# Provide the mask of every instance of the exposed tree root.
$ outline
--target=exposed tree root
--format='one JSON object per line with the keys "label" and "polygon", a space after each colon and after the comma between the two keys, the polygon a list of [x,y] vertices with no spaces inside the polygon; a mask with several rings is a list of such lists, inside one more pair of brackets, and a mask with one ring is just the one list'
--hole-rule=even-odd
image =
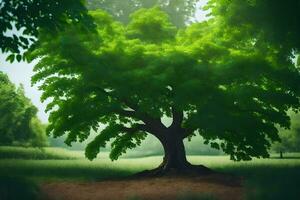
{"label": "exposed tree root", "polygon": [[216,172],[202,165],[193,165],[189,163],[188,162],[185,166],[178,168],[170,167],[166,167],[166,165],[163,165],[163,164],[156,168],[151,170],[146,170],[138,173],[133,176],[135,177],[140,178],[148,177],[152,177],[171,176],[200,176],[213,174],[218,172]]}

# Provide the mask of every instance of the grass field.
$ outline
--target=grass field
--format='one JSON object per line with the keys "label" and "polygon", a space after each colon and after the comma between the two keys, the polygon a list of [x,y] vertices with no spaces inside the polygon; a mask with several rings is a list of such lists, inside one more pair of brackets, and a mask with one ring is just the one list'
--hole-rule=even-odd
{"label": "grass field", "polygon": [[[143,170],[156,167],[161,161],[162,157],[158,156],[139,158],[124,158],[114,162],[110,161],[105,153],[93,162],[89,161],[83,158],[81,152],[74,152],[65,151],[63,155],[59,153],[63,150],[53,149],[44,150],[53,156],[52,159],[49,155],[47,160],[41,159],[16,159],[17,156],[13,156],[14,159],[0,159],[0,178],[9,175],[15,177],[25,177],[30,180],[38,183],[46,181],[98,181],[108,179],[115,179],[122,178]],[[228,156],[189,156],[188,159],[194,164],[202,164],[217,171],[239,176],[243,177],[245,186],[247,191],[246,195],[248,199],[288,199],[286,200],[300,199],[300,192],[299,188],[300,182],[300,154],[288,154],[286,159],[279,159],[275,157],[268,159],[258,159],[248,162],[234,162],[229,160]],[[61,156],[55,157],[60,154]]]}
{"label": "grass field", "polygon": [[61,148],[46,147],[42,148],[22,147],[1,146],[0,147],[0,159],[22,159],[43,160],[52,159],[61,160],[76,159],[80,158],[84,158],[84,153],[81,151],[71,151]]}

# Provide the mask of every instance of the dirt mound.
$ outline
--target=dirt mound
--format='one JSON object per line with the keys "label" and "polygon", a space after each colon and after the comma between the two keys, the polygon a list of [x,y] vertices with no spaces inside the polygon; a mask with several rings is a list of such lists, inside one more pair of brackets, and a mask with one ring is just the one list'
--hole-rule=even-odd
{"label": "dirt mound", "polygon": [[163,200],[204,199],[233,200],[242,200],[244,192],[240,179],[222,175],[207,175],[209,176],[197,177],[168,177],[154,178],[134,179],[96,182],[59,182],[45,183],[41,185],[43,199],[52,200],[130,200],[134,199],[139,200],[154,200],[158,199]]}

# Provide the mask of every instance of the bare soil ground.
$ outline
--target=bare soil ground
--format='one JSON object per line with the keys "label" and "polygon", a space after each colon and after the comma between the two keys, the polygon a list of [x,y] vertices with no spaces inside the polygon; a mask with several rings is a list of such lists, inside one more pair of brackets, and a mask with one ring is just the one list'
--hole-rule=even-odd
{"label": "bare soil ground", "polygon": [[178,176],[154,178],[147,178],[131,179],[107,181],[95,182],[58,182],[44,183],[41,185],[42,199],[53,200],[129,200],[133,199],[144,200],[167,200],[188,199],[185,197],[201,197],[203,194],[212,196],[212,199],[225,200],[242,200],[244,192],[241,179],[217,174],[219,175],[210,175],[198,177],[180,177]]}

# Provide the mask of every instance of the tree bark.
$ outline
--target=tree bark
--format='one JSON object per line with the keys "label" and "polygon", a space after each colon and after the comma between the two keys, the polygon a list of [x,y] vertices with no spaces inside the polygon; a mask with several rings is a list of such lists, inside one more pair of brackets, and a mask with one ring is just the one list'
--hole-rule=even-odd
{"label": "tree bark", "polygon": [[138,174],[138,175],[143,176],[153,176],[174,175],[204,175],[212,173],[210,169],[201,165],[193,165],[188,162],[186,157],[186,153],[183,141],[182,132],[169,128],[157,137],[163,146],[164,152],[163,162],[156,168],[152,170],[147,170]]}
{"label": "tree bark", "polygon": [[189,164],[186,158],[186,154],[184,145],[182,137],[177,133],[167,133],[164,138],[161,138],[160,141],[162,144],[164,151],[164,156],[163,161],[161,165],[165,171],[166,170],[175,169],[175,170],[180,171],[185,170],[189,165]]}

